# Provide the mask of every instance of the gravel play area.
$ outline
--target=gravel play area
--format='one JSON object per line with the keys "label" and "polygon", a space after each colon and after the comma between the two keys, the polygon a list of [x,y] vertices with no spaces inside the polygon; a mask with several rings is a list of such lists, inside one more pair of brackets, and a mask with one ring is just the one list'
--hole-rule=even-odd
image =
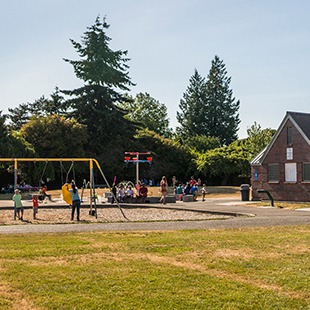
{"label": "gravel play area", "polygon": [[[230,218],[230,216],[221,215],[202,212],[188,211],[167,209],[138,207],[136,208],[123,208],[123,211],[126,217],[131,221],[140,221],[144,222],[151,221],[179,221],[225,219]],[[17,219],[14,220],[14,210],[0,210],[0,225],[9,224],[36,224],[59,223],[73,223],[77,221],[70,221],[71,215],[71,209],[69,208],[57,209],[39,208],[39,211],[37,215],[37,219],[33,219],[32,209],[25,209],[24,212],[23,221]],[[99,208],[97,211],[97,219],[93,216],[89,215],[89,209],[83,208],[81,209],[80,222],[94,222],[92,223],[101,222],[128,222],[123,216],[120,210],[116,207],[108,207],[106,208]]]}

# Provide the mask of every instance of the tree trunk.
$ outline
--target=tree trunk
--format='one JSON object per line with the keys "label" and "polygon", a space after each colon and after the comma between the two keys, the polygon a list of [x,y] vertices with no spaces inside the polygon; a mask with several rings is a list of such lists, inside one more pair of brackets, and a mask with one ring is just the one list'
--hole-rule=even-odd
{"label": "tree trunk", "polygon": [[221,182],[221,186],[226,186],[227,184],[227,182],[231,174],[227,174],[229,175],[226,175],[223,177]]}

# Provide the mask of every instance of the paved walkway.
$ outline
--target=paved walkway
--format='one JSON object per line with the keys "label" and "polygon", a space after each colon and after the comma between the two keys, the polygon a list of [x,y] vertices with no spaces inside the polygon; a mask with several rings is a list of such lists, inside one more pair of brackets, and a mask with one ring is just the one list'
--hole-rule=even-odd
{"label": "paved walkway", "polygon": [[[152,222],[145,222],[133,223],[129,222],[119,223],[63,224],[35,225],[10,225],[0,226],[0,234],[35,233],[81,232],[84,231],[119,231],[142,230],[171,230],[194,229],[221,229],[226,228],[276,226],[293,225],[310,225],[310,209],[300,209],[295,211],[271,207],[264,207],[244,206],[250,202],[243,202],[238,199],[218,198],[220,199],[208,199],[204,202],[201,201],[189,203],[180,202],[164,205],[155,204],[153,205],[147,204],[143,206],[156,207],[161,207],[197,211],[206,211],[214,213],[235,215],[234,217],[226,220],[188,221]],[[0,201],[0,209],[8,206],[7,202]],[[126,215],[126,208],[124,212]]]}

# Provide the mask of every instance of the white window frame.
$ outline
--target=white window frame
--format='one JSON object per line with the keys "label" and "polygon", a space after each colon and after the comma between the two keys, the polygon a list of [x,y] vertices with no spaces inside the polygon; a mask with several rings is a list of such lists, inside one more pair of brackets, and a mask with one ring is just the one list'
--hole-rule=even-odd
{"label": "white window frame", "polygon": [[286,151],[287,155],[287,160],[293,160],[293,149],[294,148],[290,147],[288,148],[287,149],[287,153]]}
{"label": "white window frame", "polygon": [[297,163],[285,163],[285,182],[297,182]]}

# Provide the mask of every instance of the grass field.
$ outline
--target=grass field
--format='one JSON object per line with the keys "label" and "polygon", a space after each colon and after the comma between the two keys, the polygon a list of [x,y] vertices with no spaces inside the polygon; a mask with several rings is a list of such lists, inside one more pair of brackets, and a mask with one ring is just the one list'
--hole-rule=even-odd
{"label": "grass field", "polygon": [[158,232],[106,232],[58,234],[0,235],[0,309],[170,309],[310,309],[310,226],[292,226],[288,227],[278,227]]}

